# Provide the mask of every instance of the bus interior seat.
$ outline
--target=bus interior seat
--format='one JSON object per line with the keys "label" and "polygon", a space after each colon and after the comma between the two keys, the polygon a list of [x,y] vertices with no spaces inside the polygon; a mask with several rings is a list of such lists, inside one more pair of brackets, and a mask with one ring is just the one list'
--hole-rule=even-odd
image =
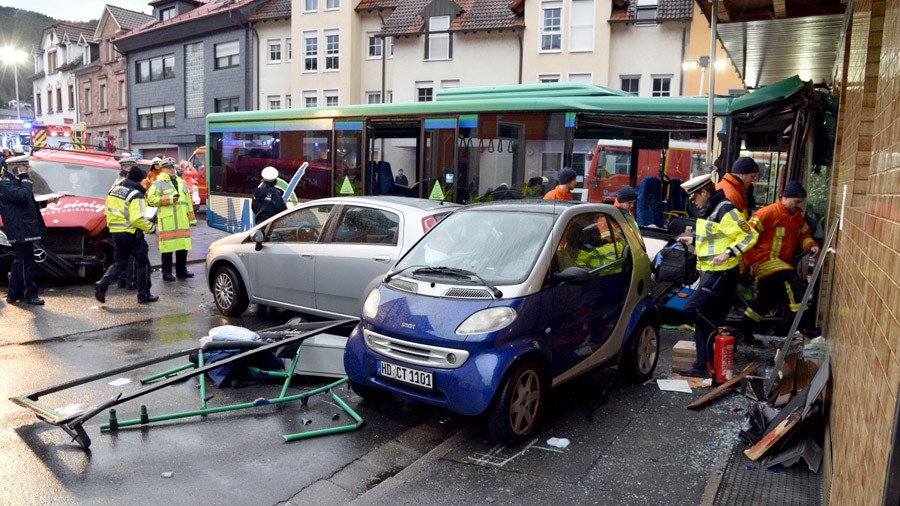
{"label": "bus interior seat", "polygon": [[660,178],[651,176],[645,178],[641,184],[638,191],[637,210],[637,221],[640,226],[644,226],[653,225],[663,227],[664,223],[662,204],[662,182]]}

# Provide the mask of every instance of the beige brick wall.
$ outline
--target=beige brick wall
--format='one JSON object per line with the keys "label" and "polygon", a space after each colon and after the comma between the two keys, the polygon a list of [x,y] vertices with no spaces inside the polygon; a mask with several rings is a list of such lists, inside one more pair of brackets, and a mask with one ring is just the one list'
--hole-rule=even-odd
{"label": "beige brick wall", "polygon": [[843,186],[849,187],[844,228],[839,236],[834,266],[826,281],[830,286],[822,307],[826,333],[834,342],[832,410],[830,418],[833,470],[830,480],[829,504],[881,504],[889,456],[894,413],[900,379],[900,246],[900,36],[900,0],[861,0],[855,4],[842,90],[831,214],[835,218],[839,217]]}

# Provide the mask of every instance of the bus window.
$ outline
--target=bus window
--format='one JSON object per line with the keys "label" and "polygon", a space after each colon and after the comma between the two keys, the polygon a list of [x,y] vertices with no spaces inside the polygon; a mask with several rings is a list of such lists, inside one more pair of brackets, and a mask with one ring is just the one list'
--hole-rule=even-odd
{"label": "bus window", "polygon": [[336,146],[333,185],[333,195],[347,195],[341,192],[345,180],[349,181],[354,195],[361,195],[363,191],[361,163],[362,139],[362,123],[359,122],[360,129],[343,129],[335,131],[335,142]]}
{"label": "bus window", "polygon": [[478,128],[460,129],[461,141],[457,143],[459,182],[457,186],[458,202],[463,203],[528,198],[542,198],[545,193],[556,186],[565,148],[565,113],[534,112],[507,114],[478,114]]}

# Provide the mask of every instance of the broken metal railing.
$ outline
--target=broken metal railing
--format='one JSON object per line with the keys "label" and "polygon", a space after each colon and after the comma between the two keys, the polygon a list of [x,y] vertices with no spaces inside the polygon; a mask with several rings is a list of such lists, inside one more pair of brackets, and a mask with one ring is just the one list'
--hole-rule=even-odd
{"label": "broken metal railing", "polygon": [[[305,404],[311,396],[332,390],[348,381],[346,377],[314,390],[290,396],[286,395],[298,364],[303,341],[309,338],[327,331],[356,324],[355,319],[326,322],[305,323],[295,318],[284,325],[266,329],[257,333],[262,337],[272,339],[269,343],[263,344],[234,341],[219,341],[145,360],[133,364],[94,374],[35,392],[10,398],[12,402],[33,412],[41,420],[61,428],[86,451],[90,447],[91,441],[83,426],[85,422],[105,410],[110,409],[109,423],[101,425],[101,431],[113,431],[125,427],[175,419],[284,403],[300,400]],[[297,346],[289,372],[266,371],[271,377],[285,377],[281,392],[278,397],[233,405],[209,408],[207,402],[205,377],[207,372],[261,353],[278,349],[288,349],[287,346]],[[198,364],[192,371],[193,363],[184,365],[141,379],[144,388],[127,395],[121,393],[86,410],[70,414],[64,414],[39,402],[42,396],[65,390],[114,375],[185,356],[197,352]],[[141,417],[135,420],[119,421],[115,410],[110,408],[199,375],[201,408],[197,410],[150,417],[145,406],[141,405]],[[332,391],[334,401],[351,416],[356,423],[283,436],[286,442],[355,430],[362,426],[364,420]],[[204,363],[203,352],[208,350],[239,349],[248,346],[254,347],[238,354],[209,364]],[[167,378],[157,383],[152,382],[163,377]]]}

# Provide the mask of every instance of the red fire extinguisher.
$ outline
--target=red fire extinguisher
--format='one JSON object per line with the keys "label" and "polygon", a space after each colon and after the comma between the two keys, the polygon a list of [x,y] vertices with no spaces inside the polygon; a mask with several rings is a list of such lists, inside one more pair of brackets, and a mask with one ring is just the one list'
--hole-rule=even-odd
{"label": "red fire extinguisher", "polygon": [[735,339],[729,328],[721,328],[715,337],[714,344],[714,364],[715,374],[714,378],[717,383],[723,383],[728,381],[734,376],[734,355]]}

